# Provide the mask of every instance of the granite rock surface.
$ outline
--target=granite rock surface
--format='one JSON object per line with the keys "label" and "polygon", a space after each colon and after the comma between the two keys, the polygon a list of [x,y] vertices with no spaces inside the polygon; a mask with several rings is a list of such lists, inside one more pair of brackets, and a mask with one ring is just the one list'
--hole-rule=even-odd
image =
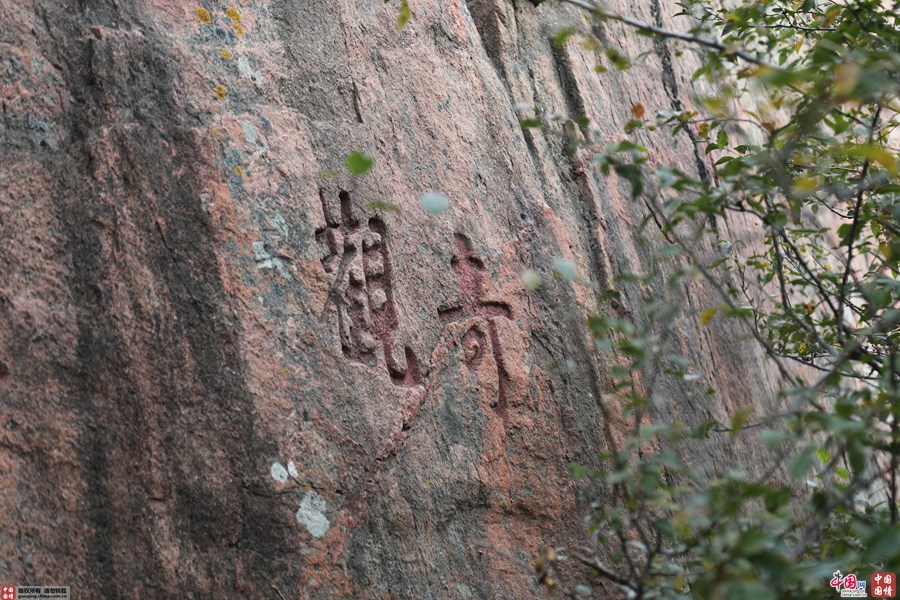
{"label": "granite rock surface", "polygon": [[[582,320],[587,314],[643,316],[641,307],[660,289],[617,281],[621,274],[650,272],[657,260],[652,229],[640,230],[644,211],[625,182],[595,174],[588,149],[569,152],[565,123],[522,131],[518,104],[534,104],[563,117],[587,116],[599,143],[616,141],[636,102],[652,112],[691,105],[693,59],[611,23],[593,27],[575,7],[522,0],[410,0],[414,18],[398,33],[396,2],[359,1],[2,0],[0,51],[0,582],[68,585],[83,598],[529,598],[543,595],[528,571],[539,546],[582,544],[584,499],[568,472],[571,462],[589,462],[607,447],[602,428],[623,434],[623,423],[605,422],[600,407],[619,404],[606,375],[610,361],[594,354]],[[702,327],[695,316],[719,300],[698,281],[683,290],[684,318],[675,341],[702,379],[661,389],[673,401],[657,418],[696,426],[711,417],[725,422],[735,409],[772,403],[771,370],[735,325],[719,318]],[[711,167],[692,147],[658,132],[641,134],[654,160],[708,176]],[[563,27],[579,28],[633,58],[633,69],[598,73],[596,55],[574,39],[559,49],[551,41]],[[735,463],[756,467],[760,451],[725,441],[689,458],[710,474]],[[560,257],[576,265],[578,282],[552,281],[527,293],[520,277],[525,268],[549,274]],[[613,8],[676,29],[668,2],[617,0]],[[374,157],[374,169],[363,178],[348,175],[343,160],[354,149]],[[436,217],[418,201],[428,191],[447,195],[449,208]],[[747,239],[760,235],[740,222],[719,222],[717,227]],[[612,305],[601,293],[609,288],[622,294]],[[596,598],[613,593],[595,585]]]}

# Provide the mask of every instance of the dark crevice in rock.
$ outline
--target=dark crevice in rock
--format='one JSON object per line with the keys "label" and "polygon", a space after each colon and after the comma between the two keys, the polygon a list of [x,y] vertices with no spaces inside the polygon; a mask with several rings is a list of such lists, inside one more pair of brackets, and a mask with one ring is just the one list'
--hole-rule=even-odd
{"label": "dark crevice in rock", "polygon": [[500,12],[503,8],[497,4],[505,0],[466,0],[466,5],[472,18],[486,53],[490,59],[500,79],[508,85],[508,78],[503,64],[502,55],[503,33],[501,29]]}
{"label": "dark crevice in rock", "polygon": [[[597,232],[599,216],[587,172],[580,170],[576,160],[578,151],[573,155],[564,152],[561,143],[557,159],[558,170],[573,202],[573,207],[580,223],[577,233],[583,247],[587,249],[592,278],[597,278],[596,304],[599,310],[601,304],[600,292],[611,284],[610,274],[605,267],[604,254]],[[556,305],[570,307],[562,328],[566,339],[556,351],[555,356],[594,356],[594,350],[587,345],[583,326],[574,315],[578,313],[578,302],[571,287],[561,286],[562,297],[549,302],[551,307]],[[550,44],[560,88],[563,93],[568,118],[579,120],[586,115],[586,108],[569,58],[563,49],[556,48],[551,40]],[[559,371],[564,388],[578,387],[574,380],[587,381],[594,405],[600,408],[603,415],[603,427],[609,427],[603,396],[606,385],[594,361],[578,360],[579,373],[570,375],[565,368]],[[535,101],[539,101],[537,93],[533,86]],[[545,252],[538,251],[540,255],[546,256]]]}
{"label": "dark crevice in rock", "polygon": [[579,190],[580,201],[578,208],[580,212],[580,217],[588,230],[583,236],[587,242],[592,273],[592,279],[596,279],[596,300],[598,308],[603,305],[602,296],[603,292],[612,287],[612,275],[607,271],[605,257],[606,253],[602,247],[597,231],[600,221],[591,182],[587,173],[579,171],[573,163],[572,170],[572,176]]}
{"label": "dark crevice in rock", "polygon": [[596,20],[592,20],[591,31],[601,44],[601,47],[605,47],[609,46],[609,38],[603,23]]}
{"label": "dark crevice in rock", "polygon": [[[679,87],[673,65],[672,55],[666,39],[661,37],[653,37],[654,50],[662,63],[662,83],[673,109],[678,112],[683,112],[685,108],[680,96]],[[711,178],[708,167],[700,150],[700,140],[696,133],[689,127],[684,127],[691,142],[695,163],[700,180],[707,186],[711,185]],[[655,25],[660,28],[664,28],[661,8],[659,0],[650,0],[651,13],[653,16]],[[718,227],[714,216],[709,214],[709,223],[718,235]]]}
{"label": "dark crevice in rock", "polygon": [[[583,243],[588,250],[592,278],[596,278],[598,284],[597,293],[599,294],[611,284],[610,274],[605,267],[604,252],[597,234],[597,228],[600,220],[588,172],[577,163],[577,151],[568,162],[568,173],[578,192],[572,196],[580,199],[575,208],[583,226],[579,228]],[[566,103],[567,116],[574,121],[582,122],[587,112],[570,60],[564,49],[553,46],[553,55],[560,87],[563,92]],[[590,134],[581,127],[582,136]],[[596,304],[601,307],[601,301],[598,295]],[[565,174],[565,168],[560,171]]]}
{"label": "dark crevice in rock", "polygon": [[533,165],[541,182],[545,184],[546,180],[546,174],[544,171],[542,163],[537,149],[533,132],[528,130],[523,130],[523,136],[527,147],[531,156]]}
{"label": "dark crevice in rock", "polygon": [[364,123],[362,113],[360,108],[358,87],[355,82],[352,82],[352,86],[353,106],[357,121],[360,124]]}
{"label": "dark crevice in rock", "polygon": [[[586,115],[586,109],[570,60],[571,60],[565,49],[558,47],[554,41],[550,39],[550,45],[558,79],[565,100],[567,113],[570,119],[581,121]],[[590,133],[582,128],[581,133],[586,136]]]}

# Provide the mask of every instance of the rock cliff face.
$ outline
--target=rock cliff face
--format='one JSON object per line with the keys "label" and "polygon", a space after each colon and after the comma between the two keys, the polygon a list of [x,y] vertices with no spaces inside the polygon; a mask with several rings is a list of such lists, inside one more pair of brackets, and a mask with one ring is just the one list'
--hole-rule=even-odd
{"label": "rock cliff face", "polygon": [[[628,184],[595,175],[587,151],[569,154],[563,125],[522,131],[513,105],[536,102],[558,116],[587,115],[601,142],[614,141],[637,101],[649,112],[690,103],[689,59],[615,25],[587,29],[634,59],[633,70],[598,74],[596,56],[575,42],[557,50],[550,41],[562,27],[588,27],[583,15],[569,6],[520,0],[411,0],[414,19],[398,34],[396,2],[360,1],[3,0],[0,49],[0,582],[70,585],[79,598],[300,598],[304,597],[519,598],[540,596],[526,565],[539,546],[582,542],[579,495],[567,467],[605,450],[600,403],[617,404],[581,323],[586,313],[626,312],[637,320],[654,287],[617,284],[618,274],[649,271],[654,255],[638,230],[643,208],[630,200]],[[765,363],[727,322],[684,320],[677,341],[717,394],[706,399],[692,385],[662,390],[678,401],[658,416],[695,426],[710,416],[723,420],[737,407],[770,403]],[[526,267],[549,273],[556,256],[574,261],[583,281],[552,283],[526,294],[519,275]],[[688,143],[673,147],[663,135],[644,138],[657,161],[676,162],[692,173],[708,168]],[[711,472],[736,459],[752,465],[756,451],[724,444],[692,459]],[[623,12],[674,27],[667,2],[615,2]],[[376,158],[373,172],[359,179],[345,175],[344,157],[358,149]],[[449,195],[450,208],[438,218],[423,212],[417,199],[431,189]],[[684,292],[686,313],[716,304],[712,293],[698,284]],[[615,307],[600,298],[608,287],[623,293]]]}

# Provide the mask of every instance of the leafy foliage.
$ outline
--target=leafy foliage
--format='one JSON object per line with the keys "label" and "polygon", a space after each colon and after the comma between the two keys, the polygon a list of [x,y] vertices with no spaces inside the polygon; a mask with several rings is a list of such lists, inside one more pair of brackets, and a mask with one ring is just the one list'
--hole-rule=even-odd
{"label": "leafy foliage", "polygon": [[357,151],[352,151],[346,158],[346,167],[351,174],[359,176],[367,174],[374,164],[374,159],[364,153]]}
{"label": "leafy foliage", "polygon": [[[535,562],[536,577],[549,591],[575,597],[592,592],[586,581],[562,581],[556,567],[563,559],[575,559],[628,598],[819,598],[835,594],[828,585],[834,571],[867,574],[900,570],[900,351],[900,197],[896,130],[900,105],[900,3],[889,0],[791,0],[679,1],[679,32],[611,11],[588,0],[554,0],[582,8],[594,22],[616,21],[652,38],[676,56],[700,55],[700,65],[692,75],[715,93],[695,100],[695,108],[651,112],[641,103],[633,104],[623,139],[597,152],[585,119],[549,114],[539,106],[515,105],[523,130],[561,121],[570,138],[567,152],[594,152],[593,163],[602,174],[629,182],[634,200],[646,207],[645,229],[664,239],[647,274],[629,277],[622,285],[665,281],[668,292],[645,304],[636,319],[627,311],[591,316],[587,324],[598,350],[607,354],[616,405],[604,403],[608,451],[593,465],[573,465],[573,475],[586,483],[593,500],[586,520],[593,538],[585,548],[545,549]],[[719,326],[722,319],[733,319],[771,360],[777,392],[768,406],[736,407],[726,422],[668,423],[666,407],[716,393],[677,350],[676,329],[694,320],[699,327]],[[646,131],[665,132],[698,148],[709,173],[688,174],[674,165],[656,164],[652,152],[637,139]],[[699,453],[715,454],[750,439],[770,452],[764,464],[700,473],[688,459]],[[597,51],[598,73],[631,68],[632,58],[588,35],[582,46]],[[719,295],[714,304],[686,314],[678,299],[692,279],[701,279]],[[750,245],[727,236],[729,218],[756,224],[764,236]],[[566,28],[553,41],[560,47],[580,33]],[[540,276],[531,271],[522,276],[529,290],[540,286]],[[558,278],[574,279],[574,268],[556,266]],[[612,436],[613,422],[627,428],[625,438]],[[618,307],[620,291],[608,290],[605,298]]]}
{"label": "leafy foliage", "polygon": [[[667,130],[697,145],[706,155],[714,177],[692,176],[673,166],[653,165],[652,152],[628,137],[595,155],[594,163],[602,173],[629,181],[634,199],[646,205],[647,220],[669,243],[658,252],[661,268],[646,277],[665,277],[673,294],[646,304],[642,326],[627,318],[594,316],[588,322],[598,348],[611,356],[615,392],[626,400],[618,420],[634,424],[622,443],[613,440],[598,466],[574,468],[574,473],[600,489],[588,519],[597,546],[613,550],[603,557],[589,547],[568,552],[631,598],[821,598],[834,572],[896,571],[900,563],[900,526],[897,473],[900,462],[900,283],[900,199],[895,138],[900,80],[899,4],[872,0],[838,3],[810,0],[745,1],[726,5],[692,0],[680,2],[682,16],[693,24],[687,33],[670,31],[576,0],[565,0],[590,10],[594,19],[620,21],[669,44],[702,52],[702,66],[692,75],[714,85],[716,95],[698,99],[696,111],[663,111],[649,119],[642,104],[635,104],[624,132],[637,135],[643,128]],[[728,424],[709,419],[695,428],[653,420],[664,415],[663,406],[688,400],[659,391],[685,388],[664,384],[665,380],[700,381],[670,343],[677,323],[688,316],[707,326],[720,317],[739,320],[777,368],[781,389],[770,407],[746,407],[734,411]],[[710,474],[697,472],[684,458],[720,441],[724,433],[735,443],[754,436],[771,450],[769,464]],[[683,316],[674,292],[690,278],[702,278],[719,293],[719,303]],[[758,223],[766,235],[759,245],[729,239],[718,225],[734,215]],[[552,590],[568,589],[546,576]]]}

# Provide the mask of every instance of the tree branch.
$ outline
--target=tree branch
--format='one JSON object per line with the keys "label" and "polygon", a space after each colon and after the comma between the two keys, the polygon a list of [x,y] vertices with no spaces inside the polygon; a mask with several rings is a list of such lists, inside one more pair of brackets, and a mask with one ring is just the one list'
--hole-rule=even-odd
{"label": "tree branch", "polygon": [[[865,182],[871,161],[867,158],[864,163],[859,182],[860,187],[856,195],[856,201],[853,212],[851,230],[847,244],[847,259],[841,283],[838,301],[841,314],[836,315],[840,329],[844,330],[843,315],[843,310],[847,297],[847,287],[852,269],[852,264],[855,238],[859,234],[860,222],[859,217],[865,193]],[[882,108],[879,104],[873,117],[868,137],[868,144],[872,143]]]}
{"label": "tree branch", "polygon": [[599,17],[623,23],[641,31],[665,38],[676,39],[688,42],[712,49],[727,55],[733,55],[747,62],[778,71],[782,71],[782,69],[758,58],[747,52],[722,43],[718,41],[681,32],[664,29],[649,23],[635,19],[631,17],[610,11],[586,0],[560,0],[589,11]]}
{"label": "tree branch", "polygon": [[596,556],[587,556],[580,553],[573,553],[573,557],[584,565],[594,568],[600,575],[613,582],[634,592],[638,592],[636,586],[631,582],[615,573],[603,565]]}

